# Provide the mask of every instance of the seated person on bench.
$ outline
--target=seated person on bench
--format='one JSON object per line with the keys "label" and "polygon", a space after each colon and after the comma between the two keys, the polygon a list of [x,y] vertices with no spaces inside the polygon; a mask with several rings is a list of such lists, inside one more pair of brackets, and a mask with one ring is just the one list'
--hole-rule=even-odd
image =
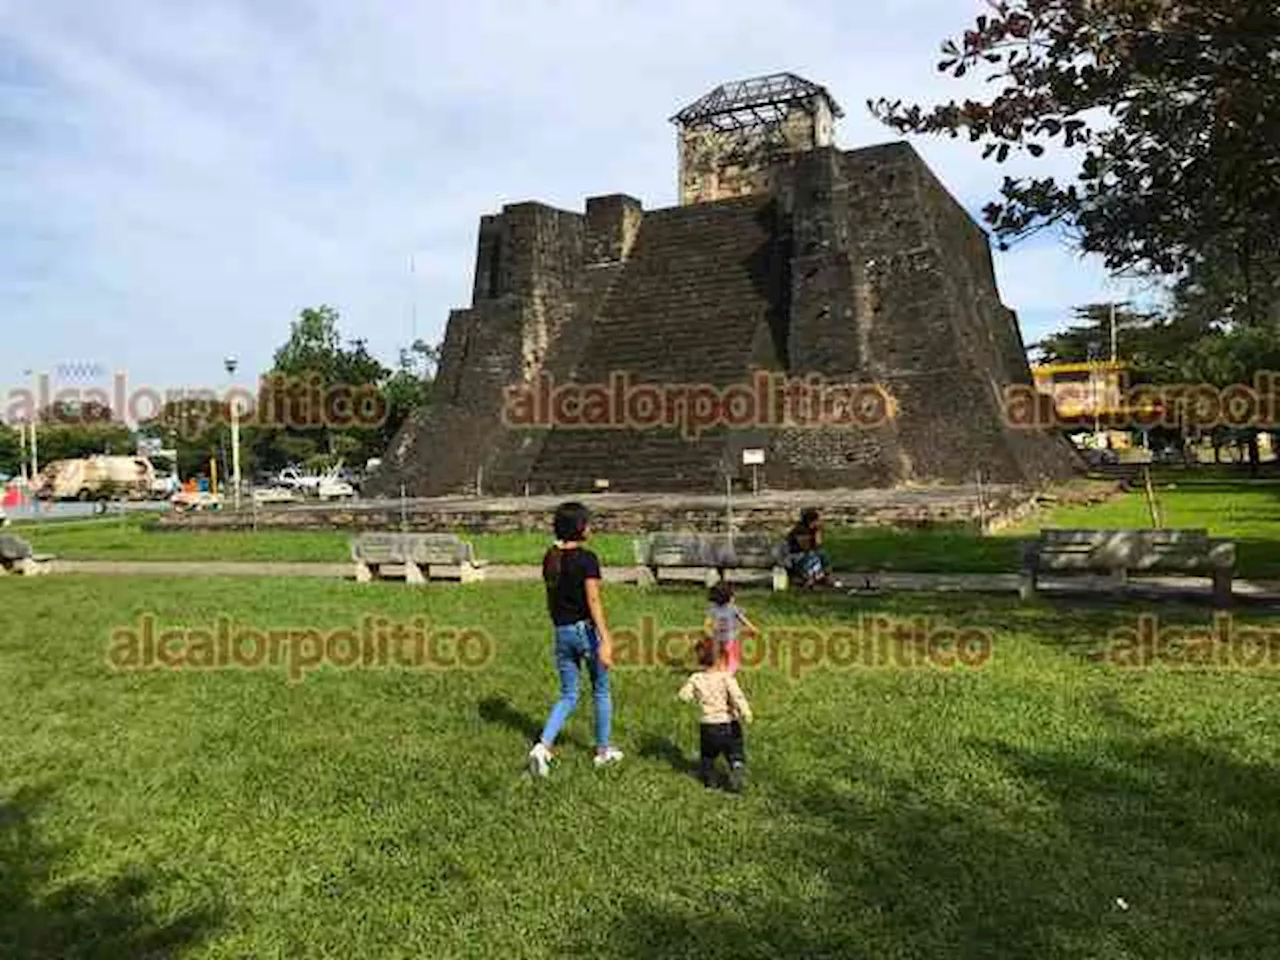
{"label": "seated person on bench", "polygon": [[820,512],[814,508],[806,508],[801,513],[799,522],[788,534],[786,544],[786,569],[796,585],[802,588],[833,585],[829,560],[821,549],[822,535]]}

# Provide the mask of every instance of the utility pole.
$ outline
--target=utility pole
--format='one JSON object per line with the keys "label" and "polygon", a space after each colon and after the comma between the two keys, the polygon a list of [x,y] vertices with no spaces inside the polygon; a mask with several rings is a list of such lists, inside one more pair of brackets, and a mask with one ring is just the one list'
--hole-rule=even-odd
{"label": "utility pole", "polygon": [[1114,364],[1117,360],[1117,341],[1116,318],[1116,304],[1113,300],[1110,305],[1110,330],[1111,352],[1111,362]]}
{"label": "utility pole", "polygon": [[20,421],[18,425],[20,445],[20,459],[21,475],[24,485],[31,481],[28,474],[29,468],[27,440],[27,425],[25,421]]}
{"label": "utility pole", "polygon": [[240,439],[238,399],[235,395],[234,376],[239,361],[233,356],[228,356],[223,363],[232,384],[230,402],[232,457],[233,504],[235,511],[240,511],[241,501]]}

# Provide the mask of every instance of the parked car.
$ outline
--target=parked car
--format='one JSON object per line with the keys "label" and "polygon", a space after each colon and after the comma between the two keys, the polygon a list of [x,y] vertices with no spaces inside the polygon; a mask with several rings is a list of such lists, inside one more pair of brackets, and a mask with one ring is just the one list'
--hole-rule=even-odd
{"label": "parked car", "polygon": [[298,502],[303,497],[298,490],[280,486],[273,486],[253,490],[253,501],[260,505],[265,504]]}
{"label": "parked car", "polygon": [[151,484],[151,498],[158,500],[168,499],[181,490],[181,483],[176,475],[156,476]]}
{"label": "parked car", "polygon": [[320,476],[312,474],[305,474],[299,469],[295,467],[289,467],[280,471],[275,480],[275,486],[308,492],[313,492],[319,484]]}
{"label": "parked car", "polygon": [[356,495],[356,490],[350,483],[335,476],[321,477],[316,489],[316,496],[321,500],[344,499],[353,499]]}
{"label": "parked car", "polygon": [[175,511],[182,512],[189,510],[220,510],[223,504],[223,497],[206,491],[199,491],[180,490],[169,499]]}

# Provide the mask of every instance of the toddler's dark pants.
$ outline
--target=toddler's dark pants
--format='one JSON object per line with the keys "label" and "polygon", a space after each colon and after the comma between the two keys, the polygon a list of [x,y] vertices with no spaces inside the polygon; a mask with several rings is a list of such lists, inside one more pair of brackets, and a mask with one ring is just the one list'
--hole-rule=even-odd
{"label": "toddler's dark pants", "polygon": [[743,731],[740,722],[735,721],[728,723],[706,724],[700,725],[700,763],[699,774],[704,785],[711,786],[713,781],[716,761],[720,755],[725,756],[730,766],[730,785],[736,788],[741,786],[742,773],[745,767],[745,749]]}

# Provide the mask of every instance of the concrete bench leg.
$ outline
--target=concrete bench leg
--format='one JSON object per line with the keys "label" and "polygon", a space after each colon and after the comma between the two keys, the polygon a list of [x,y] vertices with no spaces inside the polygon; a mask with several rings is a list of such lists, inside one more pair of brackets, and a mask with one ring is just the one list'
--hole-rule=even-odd
{"label": "concrete bench leg", "polygon": [[1020,599],[1025,602],[1032,600],[1037,596],[1037,575],[1035,571],[1031,570],[1024,570],[1021,574],[1019,590]]}
{"label": "concrete bench leg", "polygon": [[404,565],[406,583],[417,584],[427,584],[429,571],[413,561],[406,561]]}
{"label": "concrete bench leg", "polygon": [[375,569],[371,568],[368,564],[358,561],[355,565],[355,578],[358,583],[369,583],[376,578],[376,574]]}
{"label": "concrete bench leg", "polygon": [[653,588],[657,586],[657,580],[656,571],[648,567],[640,567],[637,574],[637,585],[644,588]]}
{"label": "concrete bench leg", "polygon": [[784,567],[779,566],[772,568],[772,588],[774,592],[787,591],[789,584],[789,580],[787,572]]}
{"label": "concrete bench leg", "polygon": [[19,560],[13,563],[11,570],[14,574],[22,576],[36,576],[47,572],[47,567],[43,564],[39,563],[28,557]]}
{"label": "concrete bench leg", "polygon": [[714,568],[707,570],[704,576],[704,582],[707,588],[710,589],[723,580],[723,574],[721,570]]}
{"label": "concrete bench leg", "polygon": [[1233,570],[1215,570],[1213,576],[1213,596],[1215,605],[1219,607],[1225,607],[1233,605]]}
{"label": "concrete bench leg", "polygon": [[478,567],[470,563],[463,563],[460,569],[460,582],[467,583],[481,581],[485,579],[485,571],[483,567]]}

